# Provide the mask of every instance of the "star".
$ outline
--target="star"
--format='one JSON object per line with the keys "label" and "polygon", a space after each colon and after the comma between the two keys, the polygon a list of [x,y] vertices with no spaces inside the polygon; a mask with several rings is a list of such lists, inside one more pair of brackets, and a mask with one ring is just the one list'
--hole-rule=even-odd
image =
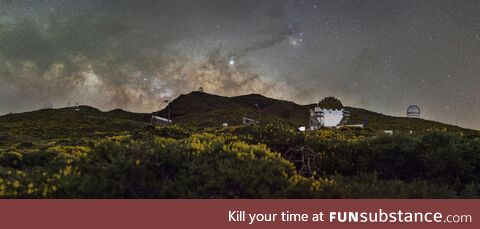
{"label": "star", "polygon": [[232,67],[236,64],[235,57],[236,56],[231,56],[228,61],[228,65]]}
{"label": "star", "polygon": [[303,41],[303,33],[299,32],[300,33],[295,33],[288,36],[288,41],[291,46],[296,47],[300,47],[302,45]]}

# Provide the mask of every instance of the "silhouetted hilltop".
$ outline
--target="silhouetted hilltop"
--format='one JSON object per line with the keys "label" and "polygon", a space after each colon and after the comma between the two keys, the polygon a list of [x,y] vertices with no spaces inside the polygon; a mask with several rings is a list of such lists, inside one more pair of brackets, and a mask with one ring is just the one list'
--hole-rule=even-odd
{"label": "silhouetted hilltop", "polygon": [[[280,122],[293,128],[301,126],[308,126],[309,110],[318,104],[300,105],[293,102],[270,98],[257,94],[253,94],[231,97],[220,96],[197,91],[181,95],[169,103],[171,104],[156,114],[166,118],[170,109],[170,116],[175,124],[194,128],[219,127],[224,123],[231,125],[242,125],[242,117],[248,117],[257,120],[260,109],[260,120],[262,124]],[[134,113],[118,109],[105,112],[93,107],[84,106],[53,109],[43,109],[34,111],[0,116],[0,127],[3,127],[3,132],[12,130],[20,136],[25,135],[38,137],[55,134],[60,135],[87,135],[94,132],[102,132],[130,130],[147,125],[150,120],[151,114],[143,113]],[[359,108],[345,107],[350,113],[350,118],[348,124],[366,124],[366,127],[374,130],[421,131],[432,129],[439,129],[449,131],[461,132],[465,134],[478,134],[478,131],[463,128],[438,122],[416,118],[396,117],[386,115]],[[0,129],[0,139],[2,133]]]}

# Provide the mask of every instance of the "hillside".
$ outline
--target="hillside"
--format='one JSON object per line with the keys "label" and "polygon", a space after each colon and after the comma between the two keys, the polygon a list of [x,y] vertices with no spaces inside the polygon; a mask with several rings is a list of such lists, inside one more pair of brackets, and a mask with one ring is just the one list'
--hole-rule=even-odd
{"label": "hillside", "polygon": [[67,138],[71,137],[76,138],[88,138],[114,134],[125,131],[134,131],[148,124],[143,121],[148,119],[149,115],[145,114],[133,113],[117,109],[109,112],[103,112],[95,108],[87,106],[80,106],[78,109],[71,107],[56,109],[45,109],[29,112],[14,114],[9,114],[0,116],[0,147],[25,142],[39,142],[54,139]]}
{"label": "hillside", "polygon": [[[225,123],[236,125],[241,124],[241,118],[245,116],[256,119],[258,115],[256,104],[260,107],[260,118],[263,123],[281,122],[295,128],[302,126],[308,126],[309,109],[313,108],[316,104],[304,105],[300,105],[290,101],[286,101],[269,98],[258,94],[254,94],[231,97],[224,97],[201,92],[193,92],[180,96],[170,103],[171,119],[178,124],[192,127],[218,127]],[[366,123],[368,128],[376,130],[419,131],[423,131],[431,129],[439,129],[467,134],[478,134],[478,131],[463,128],[438,122],[416,118],[396,117],[385,115],[359,108],[349,107],[345,107],[351,114],[349,124],[362,124]],[[168,109],[166,108],[158,113],[165,118],[168,114]]]}
{"label": "hillside", "polygon": [[347,107],[345,108],[349,111],[351,115],[349,123],[364,123],[367,119],[367,127],[378,130],[388,130],[411,131],[409,130],[418,131],[422,131],[435,129],[438,130],[443,130],[456,132],[460,132],[464,134],[470,135],[471,134],[478,135],[480,131],[460,127],[439,122],[417,118],[395,117],[382,114],[374,112],[359,108]]}
{"label": "hillside", "polygon": [[[126,131],[132,132],[148,125],[151,114],[133,113],[119,109],[103,112],[98,109],[87,106],[80,106],[78,111],[73,107],[54,109],[45,109],[34,111],[0,116],[0,147],[14,143],[26,141],[35,141],[68,137],[87,137],[111,134]],[[258,120],[258,111],[256,103],[260,109],[260,119],[263,124],[279,122],[296,129],[300,126],[308,126],[309,109],[313,108],[316,104],[300,105],[293,102],[274,99],[257,94],[228,97],[214,95],[202,92],[192,92],[180,96],[170,103],[171,117],[175,124],[185,127],[197,129],[208,127],[220,127],[224,123],[231,125],[242,125],[241,120],[244,116]],[[427,130],[438,129],[462,133],[468,135],[478,135],[478,131],[466,129],[433,121],[414,118],[394,117],[358,108],[346,107],[351,114],[349,124],[360,124],[367,123],[367,128],[378,131],[388,130],[407,131],[413,130],[421,132]],[[168,118],[168,108],[164,108],[158,115]]]}
{"label": "hillside", "polygon": [[[197,127],[218,127],[225,123],[232,125],[237,125],[241,124],[242,117],[246,117],[258,119],[258,110],[255,104],[259,106],[261,111],[260,116],[261,122],[282,122],[292,126],[304,125],[309,120],[304,118],[308,116],[308,110],[302,106],[291,102],[273,99],[256,94],[246,95],[234,97],[226,97],[200,92],[190,92],[192,93],[181,95],[170,103],[171,119],[178,124]],[[157,113],[161,116],[168,117],[168,107]]]}
{"label": "hillside", "polygon": [[[349,128],[333,129],[324,128],[315,131],[299,132],[296,127],[307,124],[309,109],[316,105],[300,105],[255,94],[232,97],[225,97],[198,92],[182,95],[170,103],[170,110],[175,126],[154,126],[148,123],[152,114],[133,113],[118,109],[106,112],[86,106],[50,109],[0,116],[0,198],[370,198],[478,198],[480,194],[480,135],[475,131],[431,121],[388,116],[362,109],[347,107],[351,114],[351,123],[362,123],[368,119],[368,126],[364,129]],[[257,118],[258,110],[256,104],[261,109],[261,125],[247,126],[239,125],[243,116]],[[400,130],[391,135],[382,133],[387,129]],[[168,115],[168,108],[159,113],[163,116]],[[230,123],[228,128],[221,127],[224,122]],[[412,129],[416,134],[402,134]]]}

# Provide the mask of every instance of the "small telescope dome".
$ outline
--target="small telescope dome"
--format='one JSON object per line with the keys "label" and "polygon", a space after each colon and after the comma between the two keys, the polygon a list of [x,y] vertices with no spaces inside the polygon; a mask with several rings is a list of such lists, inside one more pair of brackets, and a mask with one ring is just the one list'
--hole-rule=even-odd
{"label": "small telescope dome", "polygon": [[419,118],[420,116],[420,111],[421,111],[419,106],[415,105],[410,105],[407,109],[407,117],[415,118]]}

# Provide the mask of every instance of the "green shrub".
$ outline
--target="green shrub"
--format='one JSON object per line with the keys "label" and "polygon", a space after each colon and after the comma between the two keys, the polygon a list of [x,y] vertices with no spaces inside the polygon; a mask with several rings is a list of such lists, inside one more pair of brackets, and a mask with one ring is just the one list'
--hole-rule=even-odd
{"label": "green shrub", "polygon": [[75,182],[64,186],[62,191],[66,196],[112,198],[116,197],[179,198],[249,198],[272,197],[310,197],[316,195],[315,190],[320,190],[321,185],[328,185],[328,181],[323,183],[304,178],[298,175],[293,165],[278,154],[272,152],[262,145],[252,145],[239,141],[227,142],[225,138],[207,134],[197,135],[181,140],[158,138],[151,142],[143,143],[133,142],[127,145],[109,141],[102,143],[91,152],[85,163],[80,167],[83,175]]}
{"label": "green shrub", "polygon": [[7,152],[0,152],[0,166],[8,167],[12,167],[16,168],[21,167],[23,160],[23,156],[21,153],[14,151],[9,151]]}
{"label": "green shrub", "polygon": [[60,138],[15,148],[16,144],[0,152],[0,196],[6,198],[186,198],[302,198],[311,197],[356,198],[360,197],[369,198],[442,198],[447,197],[478,198],[480,190],[480,139],[442,131],[431,131],[419,134],[403,134],[385,135],[353,129],[323,129],[305,133],[283,125],[269,124],[264,126],[245,126],[205,129],[201,134],[176,126],[148,126],[133,133],[119,132],[115,135],[102,133],[93,138]]}
{"label": "green shrub", "polygon": [[[379,178],[376,174],[368,173],[363,173],[352,177],[347,177],[337,174],[334,179],[339,187],[341,187],[342,196],[349,198],[424,198],[426,197],[431,198],[447,198],[457,196],[457,192],[446,184],[437,184],[422,180],[407,181],[396,179],[387,180]],[[470,197],[474,196],[476,195],[470,192]]]}

